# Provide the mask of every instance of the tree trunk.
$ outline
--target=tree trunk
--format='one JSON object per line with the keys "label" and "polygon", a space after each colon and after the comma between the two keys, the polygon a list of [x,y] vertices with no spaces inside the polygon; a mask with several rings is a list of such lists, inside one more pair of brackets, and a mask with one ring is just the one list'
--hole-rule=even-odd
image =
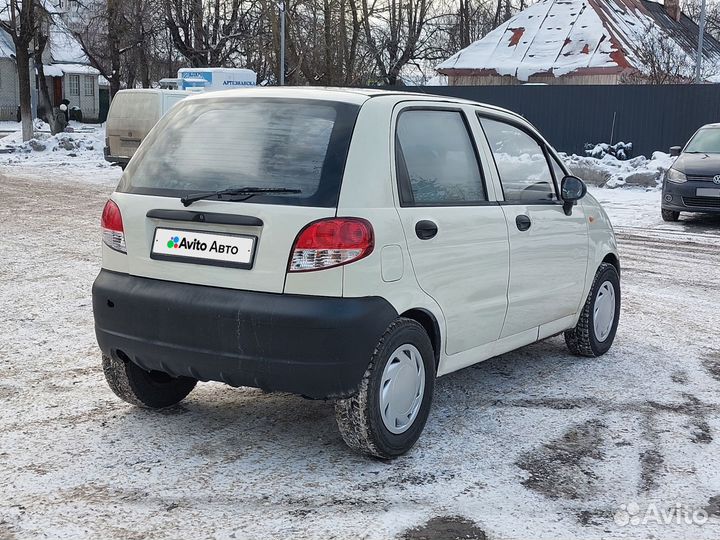
{"label": "tree trunk", "polygon": [[120,77],[121,62],[120,41],[120,21],[119,0],[108,0],[107,5],[108,27],[108,39],[110,51],[110,58],[111,70],[109,84],[110,82],[110,93],[112,99],[120,89],[121,84]]}
{"label": "tree trunk", "polygon": [[45,111],[45,116],[44,120],[49,124],[53,136],[59,132],[59,126],[57,125],[55,113],[46,79],[44,73],[44,68],[41,62],[37,64],[39,88],[40,89],[39,96],[40,104]]}
{"label": "tree trunk", "polygon": [[[333,27],[331,6],[329,0],[324,0],[323,4],[324,26],[324,73],[320,81],[327,86],[338,84],[334,76],[333,61],[333,32],[338,30]],[[340,68],[342,71],[342,64]]]}
{"label": "tree trunk", "polygon": [[191,61],[194,67],[204,67],[208,66],[208,51],[206,51],[206,45],[204,24],[203,15],[203,0],[192,0],[192,7],[193,33],[194,40],[193,45],[195,56]]}
{"label": "tree trunk", "polygon": [[32,97],[31,93],[30,68],[30,56],[27,49],[23,48],[16,48],[16,58],[20,104],[20,108],[22,125],[22,133],[23,141],[27,141],[33,138]]}
{"label": "tree trunk", "polygon": [[45,112],[44,119],[49,125],[53,135],[57,134],[59,131],[49,89],[47,84],[47,80],[44,73],[44,66],[42,62],[42,56],[48,40],[47,36],[38,33],[36,40],[36,44],[34,54],[35,59],[40,59],[35,62],[36,66],[39,86],[39,105]]}

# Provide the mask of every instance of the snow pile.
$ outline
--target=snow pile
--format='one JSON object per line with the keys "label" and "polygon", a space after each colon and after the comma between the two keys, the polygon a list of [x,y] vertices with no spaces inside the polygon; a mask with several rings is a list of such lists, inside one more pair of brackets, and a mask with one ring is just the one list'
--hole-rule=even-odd
{"label": "snow pile", "polygon": [[585,152],[588,156],[599,159],[602,159],[605,155],[609,154],[620,160],[627,160],[632,154],[633,144],[629,143],[619,142],[613,145],[606,143],[596,143],[598,144],[589,143],[585,145]]}
{"label": "snow pile", "polygon": [[[116,183],[122,172],[119,167],[115,167],[104,160],[105,125],[92,125],[71,121],[70,126],[74,131],[62,133],[52,136],[48,125],[38,120],[35,125],[35,137],[29,141],[23,142],[19,123],[13,123],[16,130],[0,140],[0,173],[25,174],[41,175],[48,179],[71,178],[92,183]],[[10,127],[10,123],[3,123],[4,128]]]}
{"label": "snow pile", "polygon": [[652,155],[651,160],[642,155],[626,160],[620,160],[610,154],[606,154],[600,159],[584,156],[560,154],[572,173],[583,179],[586,183],[600,187],[615,188],[625,186],[636,186],[650,188],[656,188],[660,186],[665,171],[670,168],[675,159],[668,154],[656,151]]}
{"label": "snow pile", "polygon": [[82,152],[93,152],[98,143],[94,137],[79,133],[62,133],[52,136],[48,134],[39,133],[32,139],[26,142],[22,142],[22,137],[18,134],[14,134],[8,137],[9,141],[3,141],[4,150],[14,153],[45,152],[49,152],[66,151],[68,156],[75,157]]}
{"label": "snow pile", "polygon": [[58,160],[66,161],[70,158],[83,158],[83,160],[103,160],[104,130],[102,126],[94,126],[71,122],[72,131],[51,135],[48,124],[36,120],[34,138],[23,143],[21,131],[15,131],[4,138],[0,139],[0,163],[9,164],[27,161],[32,161],[57,164]]}

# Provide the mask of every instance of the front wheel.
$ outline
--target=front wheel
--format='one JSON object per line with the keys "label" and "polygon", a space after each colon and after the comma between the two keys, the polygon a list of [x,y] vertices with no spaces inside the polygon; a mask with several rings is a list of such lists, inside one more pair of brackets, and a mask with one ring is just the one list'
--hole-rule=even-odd
{"label": "front wheel", "polygon": [[668,222],[677,222],[680,216],[680,212],[666,209],[661,209],[661,214],[663,221]]}
{"label": "front wheel", "polygon": [[350,448],[372,456],[387,459],[402,455],[412,448],[422,432],[430,410],[435,378],[435,366],[433,349],[427,333],[418,322],[400,317],[389,326],[376,347],[357,393],[349,398],[338,400],[335,405],[336,419],[342,438]]}
{"label": "front wheel", "polygon": [[612,264],[602,263],[599,267],[576,327],[565,332],[565,341],[570,351],[575,354],[590,357],[595,357],[605,354],[610,348],[614,340],[619,320],[621,301],[619,276],[617,270]]}

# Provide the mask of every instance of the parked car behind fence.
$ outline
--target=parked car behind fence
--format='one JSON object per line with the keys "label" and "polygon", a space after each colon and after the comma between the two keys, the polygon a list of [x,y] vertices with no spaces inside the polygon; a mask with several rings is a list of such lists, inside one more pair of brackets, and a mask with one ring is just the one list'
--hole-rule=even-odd
{"label": "parked car behind fence", "polygon": [[666,172],[663,182],[661,209],[663,221],[678,221],[681,212],[720,213],[720,123],[703,125],[692,137],[684,148],[677,146],[670,148],[670,154],[677,157],[671,168]]}

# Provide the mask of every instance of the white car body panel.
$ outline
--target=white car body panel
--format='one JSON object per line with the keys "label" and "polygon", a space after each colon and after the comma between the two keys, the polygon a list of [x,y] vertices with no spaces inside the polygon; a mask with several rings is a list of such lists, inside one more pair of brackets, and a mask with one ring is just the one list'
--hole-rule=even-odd
{"label": "white car body panel", "polygon": [[[177,198],[130,194],[115,192],[111,198],[118,204],[123,217],[127,250],[127,271],[134,276],[235,289],[282,293],[285,286],[286,272],[292,245],[298,233],[308,222],[335,215],[335,209],[294,206],[266,205],[237,202],[213,201],[198,201],[191,207],[193,211],[246,215],[260,218],[264,223],[262,227],[254,227],[208,223],[173,221],[145,217],[147,212],[154,209],[173,210],[187,210]],[[209,232],[258,236],[253,267],[248,270],[174,261],[150,259],[151,248],[156,227],[162,227]],[[327,278],[311,277],[305,280],[323,280],[321,289],[327,294],[328,289],[333,290],[332,276],[328,274]],[[339,275],[336,270],[335,295],[341,296]],[[114,270],[111,266],[118,257],[111,257],[103,267]],[[295,289],[301,288],[296,279],[292,284]]]}
{"label": "white car body panel", "polygon": [[[578,311],[584,290],[588,256],[588,236],[583,207],[579,205],[574,208],[571,216],[565,216],[561,204],[544,205],[509,205],[501,207],[507,216],[508,229],[510,237],[510,259],[509,308],[501,337],[506,337],[574,314]],[[532,225],[528,231],[519,231],[514,222],[517,215],[528,215],[532,221]]]}

